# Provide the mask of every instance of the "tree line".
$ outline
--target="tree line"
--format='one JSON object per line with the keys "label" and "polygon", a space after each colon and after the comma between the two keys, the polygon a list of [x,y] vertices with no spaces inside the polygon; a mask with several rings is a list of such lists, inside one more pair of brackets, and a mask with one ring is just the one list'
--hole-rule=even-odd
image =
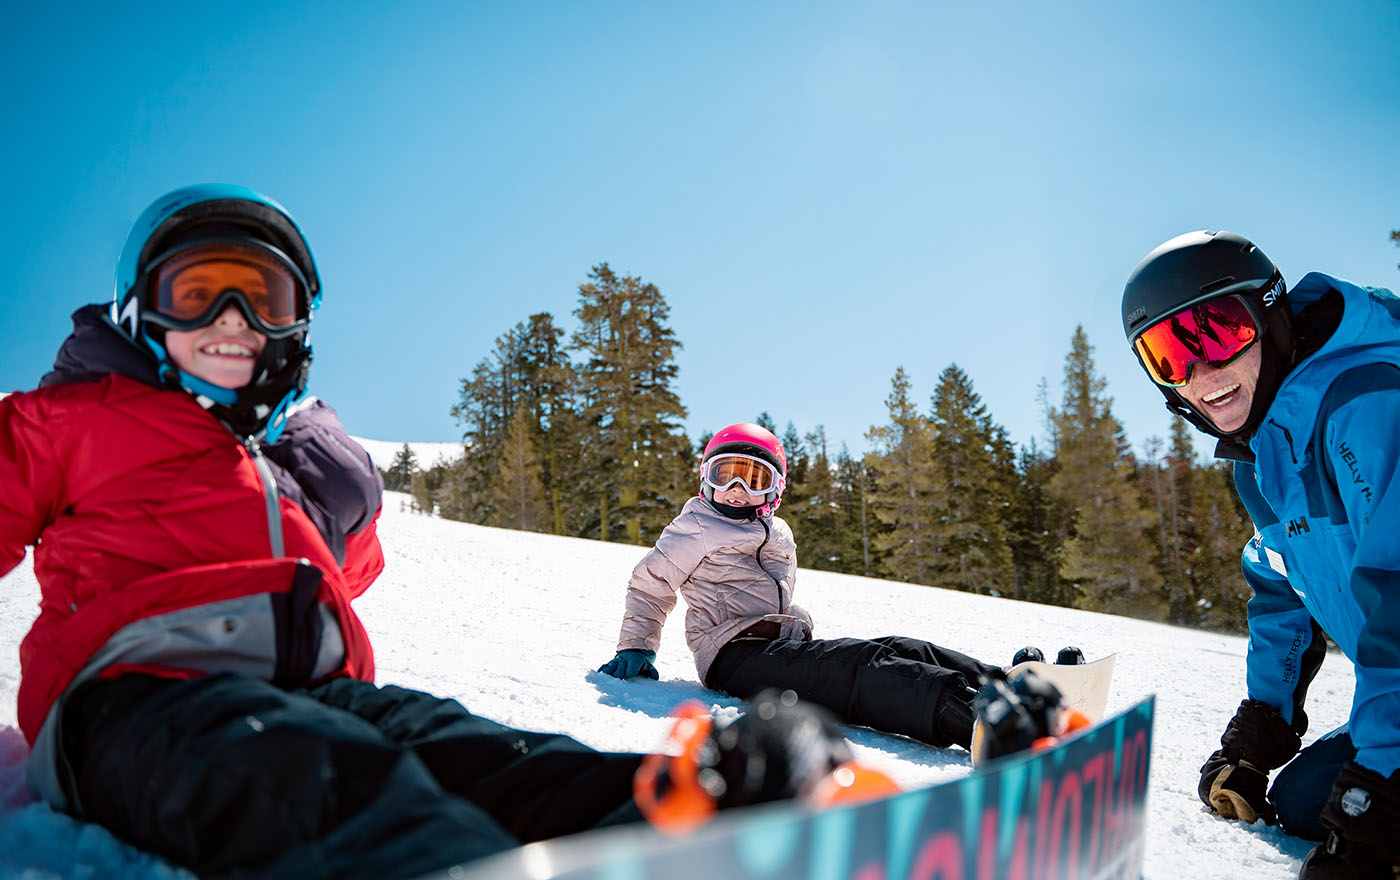
{"label": "tree line", "polygon": [[[954,363],[942,370],[925,405],[903,367],[896,369],[886,401],[887,421],[866,433],[871,449],[860,456],[832,446],[821,424],[804,433],[764,412],[754,418],[782,438],[788,457],[788,486],[779,512],[795,530],[800,566],[1224,630],[1245,631],[1248,590],[1239,571],[1240,550],[1253,527],[1231,488],[1228,469],[1196,459],[1187,422],[1174,418],[1169,439],[1150,438],[1135,455],[1093,363],[1092,348],[1081,326],[1070,341],[1058,405],[1043,379],[1040,392],[1050,446],[1014,445],[977,394],[971,378]],[[680,425],[687,411],[673,388],[681,343],[667,323],[670,309],[656,285],[616,273],[603,262],[580,285],[576,329],[567,338],[550,313],[533,314],[498,337],[494,348],[461,383],[452,414],[463,427],[464,455],[423,470],[406,444],[385,474],[386,488],[412,493],[416,508],[462,522],[649,545],[698,487],[698,461],[709,434],[691,440]]]}

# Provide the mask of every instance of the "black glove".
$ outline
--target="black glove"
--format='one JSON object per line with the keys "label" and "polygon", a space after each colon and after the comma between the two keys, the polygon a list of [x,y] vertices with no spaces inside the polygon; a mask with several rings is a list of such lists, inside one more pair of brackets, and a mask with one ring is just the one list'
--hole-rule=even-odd
{"label": "black glove", "polygon": [[1245,760],[1229,760],[1224,750],[1216,750],[1201,768],[1198,793],[1204,803],[1226,819],[1236,819],[1251,823],[1261,818],[1269,825],[1277,824],[1277,813],[1266,797],[1268,782],[1268,772]]}
{"label": "black glove", "polygon": [[1202,767],[1198,790],[1200,800],[1224,817],[1252,822],[1262,817],[1268,825],[1277,823],[1277,813],[1265,798],[1269,772],[1288,762],[1298,751],[1301,745],[1300,735],[1281,716],[1278,710],[1260,701],[1244,700],[1221,738],[1222,748],[1213,753]]}
{"label": "black glove", "polygon": [[1392,878],[1400,875],[1400,773],[1395,773],[1388,779],[1353,762],[1348,762],[1342,767],[1321,815],[1321,821],[1329,830],[1328,839],[1309,854],[1300,871],[1299,880],[1362,880],[1366,878]]}

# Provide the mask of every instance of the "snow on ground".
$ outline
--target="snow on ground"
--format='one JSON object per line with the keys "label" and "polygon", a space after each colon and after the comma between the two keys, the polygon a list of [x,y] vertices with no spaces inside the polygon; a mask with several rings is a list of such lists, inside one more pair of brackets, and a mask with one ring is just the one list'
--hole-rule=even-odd
{"label": "snow on ground", "polygon": [[[464,451],[464,445],[460,442],[419,442],[407,442],[420,468],[426,471],[439,463],[449,463],[461,457]],[[357,437],[351,437],[364,448],[378,468],[387,471],[393,463],[395,457],[402,449],[405,443],[401,442],[374,440]]]}
{"label": "snow on ground", "polygon": [[[670,709],[685,698],[700,698],[723,714],[737,714],[739,702],[700,687],[684,638],[681,607],[668,622],[657,663],[662,680],[622,682],[593,671],[613,655],[628,574],[646,548],[516,532],[450,522],[410,512],[407,495],[388,493],[380,529],[388,566],[376,584],[355,604],[375,642],[379,682],[402,684],[461,699],[474,712],[520,728],[564,731],[599,749],[648,751],[662,742]],[[1145,878],[1236,878],[1242,865],[1253,878],[1292,878],[1310,845],[1265,827],[1225,821],[1209,814],[1196,798],[1197,772],[1244,693],[1244,639],[1097,614],[804,569],[798,580],[798,599],[815,617],[818,636],[913,635],[1005,664],[1018,647],[1036,643],[1048,652],[1075,643],[1091,658],[1118,652],[1111,713],[1154,691],[1158,696],[1152,760]],[[38,590],[28,561],[0,581],[0,672],[0,875],[32,878],[186,878],[190,876],[116,841],[99,828],[72,821],[30,801],[22,783],[24,744],[14,727],[18,674],[17,647],[37,610]],[[847,728],[858,755],[878,764],[909,785],[933,783],[970,773],[969,756],[866,730]],[[1306,742],[1346,720],[1352,689],[1351,664],[1334,652],[1314,683],[1308,708],[1314,727]]]}

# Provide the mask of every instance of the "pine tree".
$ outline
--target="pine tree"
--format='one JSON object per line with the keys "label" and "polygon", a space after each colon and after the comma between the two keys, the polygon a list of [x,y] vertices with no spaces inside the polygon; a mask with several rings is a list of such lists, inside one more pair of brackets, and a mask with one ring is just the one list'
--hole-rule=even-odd
{"label": "pine tree", "polygon": [[570,522],[581,519],[572,488],[582,476],[575,467],[579,460],[578,447],[585,435],[576,406],[577,372],[562,343],[563,331],[556,327],[549,312],[530,315],[517,356],[519,378],[522,386],[521,402],[530,412],[530,436],[538,452],[541,483],[546,495],[549,512],[549,526],[544,530],[559,534],[570,534]]}
{"label": "pine tree", "polygon": [[388,470],[384,472],[384,488],[388,491],[409,491],[411,487],[414,473],[420,469],[415,454],[406,442],[397,452]]}
{"label": "pine tree", "polygon": [[539,456],[540,479],[546,491],[551,515],[549,531],[565,533],[572,500],[568,487],[575,476],[570,467],[577,459],[570,444],[585,442],[577,437],[577,416],[574,411],[575,371],[561,343],[562,335],[549,313],[536,313],[497,338],[494,351],[476,365],[471,378],[460,380],[459,401],[451,413],[464,427],[465,459],[449,471],[439,506],[444,516],[478,522],[510,521],[512,515],[493,506],[500,496],[491,492],[513,419],[522,407],[530,416],[530,436]]}
{"label": "pine tree", "polygon": [[902,581],[927,584],[937,562],[935,527],[936,510],[945,502],[932,462],[932,436],[927,420],[919,414],[909,395],[910,383],[902,365],[893,376],[891,392],[886,401],[890,421],[888,425],[872,427],[867,436],[877,448],[866,457],[872,476],[871,508],[882,529],[873,536],[872,543],[879,553],[883,567],[891,576]]}
{"label": "pine tree", "polygon": [[1162,520],[1159,531],[1162,548],[1160,567],[1168,583],[1169,619],[1174,623],[1240,632],[1247,630],[1245,608],[1249,593],[1240,571],[1240,549],[1252,534],[1252,526],[1232,488],[1230,468],[1219,464],[1199,464],[1194,450],[1192,430],[1183,418],[1173,417],[1169,449],[1159,457],[1160,441],[1146,443],[1154,499]]}
{"label": "pine tree", "polygon": [[414,470],[410,482],[410,490],[413,500],[413,509],[418,512],[426,513],[430,515],[434,513],[435,509],[432,493],[428,485],[427,475],[422,470]]}
{"label": "pine tree", "polygon": [[830,458],[824,426],[819,426],[805,437],[805,445],[810,451],[805,469],[804,496],[800,503],[790,508],[784,500],[783,514],[798,536],[798,560],[800,566],[833,571],[859,571],[858,536],[850,531],[850,515],[846,508],[852,496],[839,485],[838,462]]}
{"label": "pine tree", "polygon": [[[783,496],[781,515],[791,526],[801,559],[803,546],[808,540],[808,530],[806,520],[806,507],[812,494],[809,484],[810,458],[808,451],[793,423],[789,421],[786,429],[779,439],[783,447],[786,464],[786,485]],[[764,418],[769,415],[765,412],[759,418]]]}
{"label": "pine tree", "polygon": [[838,502],[844,515],[841,527],[844,538],[840,544],[851,549],[842,557],[842,564],[835,570],[870,577],[872,568],[870,512],[868,502],[868,489],[869,479],[864,459],[852,457],[844,442],[836,460],[836,482]]}
{"label": "pine tree", "polygon": [[522,391],[517,368],[524,331],[522,323],[497,338],[493,352],[475,365],[470,379],[461,379],[459,385],[459,401],[450,412],[464,428],[465,455],[449,472],[448,483],[442,494],[440,510],[444,517],[479,523],[495,522],[497,512],[492,507],[490,489],[505,440],[506,432]]}
{"label": "pine tree", "polygon": [[1042,452],[1033,437],[1029,445],[1022,447],[1016,467],[1017,477],[1011,503],[1008,543],[1012,554],[1015,577],[1014,598],[1041,603],[1069,606],[1073,600],[1058,575],[1062,537],[1060,524],[1069,518],[1062,505],[1057,504],[1049,489],[1049,482],[1055,471],[1055,458]]}
{"label": "pine tree", "polygon": [[785,430],[779,439],[783,446],[787,469],[787,479],[789,486],[795,483],[800,484],[805,483],[810,465],[810,455],[809,450],[802,437],[790,420]]}
{"label": "pine tree", "polygon": [[580,304],[575,313],[582,322],[570,341],[586,357],[579,374],[587,441],[578,452],[590,478],[577,487],[593,508],[584,525],[584,534],[639,544],[653,541],[691,490],[693,474],[689,442],[678,423],[687,413],[671,386],[679,372],[673,356],[680,344],[666,322],[670,310],[658,288],[636,277],[616,275],[605,262],[592,269],[589,282],[579,285]]}
{"label": "pine tree", "polygon": [[1187,558],[1200,541],[1195,512],[1194,450],[1184,420],[1174,416],[1170,441],[1165,454],[1161,454],[1162,442],[1157,438],[1150,438],[1144,446],[1145,458],[1159,521],[1160,569],[1164,575],[1169,606],[1168,620],[1177,623],[1193,623],[1196,618],[1197,591],[1187,563]]}
{"label": "pine tree", "polygon": [[485,489],[476,489],[476,485],[489,486],[489,480],[484,476],[479,478],[476,472],[476,464],[467,446],[467,453],[445,467],[441,486],[434,497],[437,514],[445,519],[470,522],[484,522],[476,514],[476,505],[484,495]]}
{"label": "pine tree", "polygon": [[932,458],[942,482],[942,505],[933,527],[938,550],[929,581],[934,585],[975,592],[1000,594],[1013,592],[1014,575],[1007,528],[1015,463],[1007,461],[1005,431],[993,422],[968,376],[954,363],[942,371],[932,399]]}
{"label": "pine tree", "polygon": [[545,532],[552,531],[554,523],[543,485],[541,461],[536,451],[536,425],[533,414],[527,406],[518,406],[510,424],[498,461],[495,477],[488,492],[490,508],[495,512],[489,524],[522,530]]}
{"label": "pine tree", "polygon": [[1111,399],[1105,395],[1105,381],[1095,373],[1091,347],[1081,325],[1076,328],[1064,372],[1064,405],[1052,414],[1059,471],[1050,479],[1050,491],[1073,512],[1074,534],[1063,546],[1059,575],[1076,585],[1074,607],[1155,619],[1165,618],[1166,604],[1160,590],[1163,581],[1154,563],[1156,555],[1146,533],[1156,525],[1154,512],[1143,507],[1132,481],[1133,463],[1127,453],[1122,426],[1111,413]]}
{"label": "pine tree", "polygon": [[1213,464],[1194,469],[1195,514],[1200,540],[1186,560],[1196,593],[1196,625],[1240,633],[1248,631],[1247,606],[1251,593],[1240,567],[1241,548],[1253,535],[1253,525],[1233,487],[1232,465]]}

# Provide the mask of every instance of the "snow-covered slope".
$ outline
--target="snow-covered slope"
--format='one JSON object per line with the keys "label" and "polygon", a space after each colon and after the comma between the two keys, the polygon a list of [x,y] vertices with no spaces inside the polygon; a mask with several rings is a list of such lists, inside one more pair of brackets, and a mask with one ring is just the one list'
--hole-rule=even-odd
{"label": "snow-covered slope", "polygon": [[[620,682],[592,671],[613,655],[628,573],[645,549],[472,526],[410,513],[407,496],[390,492],[379,528],[388,564],[378,583],[355,604],[374,638],[380,682],[404,684],[459,698],[474,712],[514,726],[568,732],[594,748],[649,751],[663,739],[670,708],[694,696],[726,713],[737,713],[739,702],[701,688],[684,642],[680,609],[668,623],[657,662],[662,681]],[[1238,876],[1292,878],[1309,846],[1271,829],[1226,822],[1207,813],[1195,796],[1197,772],[1244,693],[1244,639],[1065,609],[806,570],[798,582],[798,600],[815,616],[818,636],[911,635],[939,641],[994,662],[1007,662],[1018,647],[1033,643],[1049,651],[1075,643],[1090,657],[1118,652],[1111,713],[1154,691],[1158,698],[1152,769],[1146,878]],[[0,581],[0,672],[0,876],[64,877],[155,877],[188,876],[122,845],[100,829],[67,820],[29,801],[22,784],[23,741],[13,728],[18,677],[17,646],[35,613],[39,591],[27,562]],[[937,749],[863,729],[847,730],[858,752],[912,786],[953,778],[970,771],[967,753]],[[1346,658],[1333,654],[1314,683],[1308,708],[1314,727],[1307,741],[1346,720],[1353,676]]]}
{"label": "snow-covered slope", "polygon": [[[407,443],[420,468],[426,470],[437,464],[451,462],[462,456],[465,447],[459,442],[427,442],[419,441]],[[357,437],[353,437],[366,451],[379,469],[388,470],[397,455],[406,443],[401,442],[374,440]]]}

